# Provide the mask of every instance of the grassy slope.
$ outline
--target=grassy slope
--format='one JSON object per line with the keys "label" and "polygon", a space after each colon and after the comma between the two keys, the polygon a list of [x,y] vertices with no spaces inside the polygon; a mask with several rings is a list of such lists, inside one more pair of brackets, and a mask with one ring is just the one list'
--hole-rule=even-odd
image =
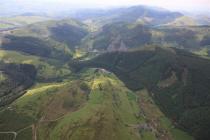
{"label": "grassy slope", "polygon": [[[38,85],[30,90],[23,96],[17,100],[8,108],[0,112],[0,122],[6,122],[0,125],[0,131],[12,130],[18,132],[17,139],[28,140],[33,136],[32,131],[36,131],[38,140],[43,140],[47,139],[54,140],[62,139],[63,140],[67,139],[76,140],[99,140],[97,139],[106,140],[114,140],[119,139],[126,140],[130,139],[135,140],[152,140],[157,138],[164,134],[163,140],[167,139],[172,140],[191,140],[191,137],[179,130],[175,129],[172,126],[169,120],[166,120],[164,116],[156,106],[149,96],[146,90],[140,91],[135,94],[126,88],[123,83],[119,81],[116,77],[111,74],[104,72],[99,72],[95,73],[91,70],[89,70],[80,74],[84,80],[80,81],[72,81],[63,83],[59,83]],[[173,136],[174,132],[179,133],[177,137]],[[141,127],[146,124],[150,129]],[[36,130],[32,129],[35,125]],[[153,127],[154,131],[149,130]],[[154,122],[159,125],[154,125]]]}
{"label": "grassy slope", "polygon": [[[40,131],[40,137],[48,137],[53,140],[60,139],[83,140],[83,139],[88,140],[88,139],[93,140],[101,139],[102,140],[113,140],[120,139],[125,140],[130,139],[134,140],[136,139],[151,140],[159,138],[163,140],[167,139],[174,140],[190,140],[194,139],[187,134],[179,130],[174,128],[170,121],[164,116],[155,104],[150,102],[151,98],[149,97],[147,92],[143,91],[136,95],[125,87],[119,80],[112,76],[105,74],[100,75],[95,77],[92,82],[92,90],[89,96],[89,99],[86,105],[81,109],[73,113],[67,115],[62,119],[53,124],[48,124],[44,125]],[[146,128],[141,128],[141,126],[146,124],[149,128],[149,130]],[[46,130],[48,131],[49,135],[45,135]],[[166,119],[161,121],[161,117],[162,118]],[[144,111],[144,115],[140,114]],[[176,135],[176,133],[180,135]]]}
{"label": "grassy slope", "polygon": [[80,45],[80,40],[81,42],[82,38],[86,36],[88,32],[87,30],[88,30],[86,25],[79,22],[78,21],[69,19],[70,20],[53,21],[49,21],[33,24],[31,24],[22,28],[20,28],[11,32],[11,34],[5,36],[7,37],[4,37],[11,41],[10,42],[6,42],[2,41],[1,48],[5,50],[11,50],[19,52],[22,52],[29,55],[33,55],[39,57],[44,57],[44,59],[53,59],[60,60],[61,63],[66,62],[70,60],[74,53],[74,50],[77,45]]}
{"label": "grassy slope", "polygon": [[5,17],[0,18],[0,20],[4,21],[5,22],[16,24],[24,24],[22,25],[30,24],[38,22],[47,21],[45,20],[50,20],[50,18],[38,16],[17,16],[13,17],[9,17],[5,18]]}
{"label": "grassy slope", "polygon": [[[116,81],[110,78],[101,75],[96,77],[92,80],[90,84],[92,85],[92,90],[89,96],[89,99],[86,105],[81,109],[71,114],[66,115],[63,119],[57,122],[56,126],[51,128],[49,134],[50,139],[70,139],[74,140],[79,139],[112,139],[127,139],[131,138],[133,139],[137,139],[137,136],[129,134],[129,128],[124,126],[130,124],[134,124],[142,120],[136,118],[133,114],[134,114],[138,111],[137,107],[134,102],[127,99],[127,92],[120,88],[122,85]],[[44,126],[40,131],[46,130],[46,126]],[[114,86],[119,88],[120,89],[114,89]],[[134,103],[134,106],[131,106],[130,103]],[[40,133],[42,137],[45,133]],[[99,87],[100,84],[100,89]]]}
{"label": "grassy slope", "polygon": [[13,102],[10,106],[6,108],[1,110],[0,114],[0,121],[5,123],[0,123],[0,131],[15,131],[18,135],[17,139],[27,140],[30,138],[32,127],[36,124],[41,123],[47,120],[52,120],[58,118],[62,116],[66,113],[72,112],[72,111],[76,110],[85,103],[87,92],[80,89],[79,85],[76,81],[72,84],[68,83],[65,83],[44,85],[40,85],[29,90],[25,95]]}
{"label": "grassy slope", "polygon": [[11,63],[15,63],[20,64],[18,63],[27,64],[31,64],[35,66],[38,70],[38,79],[46,80],[51,79],[52,79],[65,76],[70,74],[70,71],[64,66],[60,66],[56,63],[59,63],[55,60],[46,59],[44,60],[41,58],[36,56],[28,55],[21,53],[13,51],[0,50],[0,57],[4,62]]}

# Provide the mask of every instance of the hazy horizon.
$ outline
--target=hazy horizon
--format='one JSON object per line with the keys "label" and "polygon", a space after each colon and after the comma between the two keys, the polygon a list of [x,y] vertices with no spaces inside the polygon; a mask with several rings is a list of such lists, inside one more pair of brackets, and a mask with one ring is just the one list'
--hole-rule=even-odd
{"label": "hazy horizon", "polygon": [[12,12],[17,14],[25,12],[46,12],[67,11],[88,8],[106,8],[121,7],[139,5],[158,7],[166,9],[173,11],[181,11],[198,13],[201,12],[210,12],[210,4],[209,0],[184,0],[186,1],[178,0],[174,1],[164,0],[150,0],[152,1],[144,0],[114,0],[116,1],[110,0],[103,1],[93,0],[85,0],[87,1],[81,0],[29,0],[0,0],[0,5],[1,13],[7,15],[11,13],[12,10]]}

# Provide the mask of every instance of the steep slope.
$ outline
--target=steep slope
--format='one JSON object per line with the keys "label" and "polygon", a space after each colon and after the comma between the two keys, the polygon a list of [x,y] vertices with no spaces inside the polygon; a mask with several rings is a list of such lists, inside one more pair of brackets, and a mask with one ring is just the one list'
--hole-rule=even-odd
{"label": "steep slope", "polygon": [[103,27],[101,32],[95,36],[95,39],[93,45],[93,49],[102,50],[106,50],[110,51],[126,49],[131,48],[138,47],[142,45],[146,45],[146,44],[151,42],[151,38],[152,34],[149,32],[149,28],[146,27],[141,25],[136,26],[132,27],[133,26],[123,23],[112,23],[114,24],[106,25]]}
{"label": "steep slope", "polygon": [[89,40],[93,40],[91,45],[87,45],[90,49],[95,50],[93,49],[107,51],[126,50],[139,48],[150,45],[156,45],[166,47],[172,47],[179,48],[187,50],[191,52],[198,52],[206,48],[208,56],[209,44],[209,39],[210,27],[208,26],[163,26],[149,27],[138,23],[134,23],[128,24],[124,22],[118,22],[116,23],[108,24],[104,26],[101,30],[89,37]]}
{"label": "steep slope", "polygon": [[[1,76],[1,89],[0,93],[2,97],[0,103],[2,105],[6,105],[11,102],[15,99],[23,95],[28,88],[32,86],[36,82],[60,82],[65,79],[67,79],[71,72],[66,64],[72,58],[75,46],[80,43],[81,39],[87,34],[87,32],[84,26],[83,28],[81,23],[73,20],[63,20],[61,21],[52,21],[44,22],[37,24],[32,24],[17,30],[11,30],[10,32],[3,34],[3,40],[1,37],[0,51],[0,55],[2,71]],[[64,40],[60,40],[61,37]]]}
{"label": "steep slope", "polygon": [[[163,36],[157,43],[161,41],[162,39],[162,44],[167,43],[173,47],[174,46],[179,48],[183,48],[189,50],[195,50],[201,48],[208,47],[208,43],[201,43],[204,42],[208,37],[209,31],[209,26],[190,26],[188,27],[161,27],[158,29],[154,31],[156,31],[160,33],[162,32]],[[154,36],[156,39],[157,41],[158,36]]]}
{"label": "steep slope", "polygon": [[87,34],[87,31],[82,23],[72,20],[64,20],[60,21],[52,21],[44,22],[37,24],[33,24],[23,28],[16,30],[12,31],[7,35],[5,35],[3,39],[1,44],[1,48],[7,50],[13,50],[26,53],[32,55],[33,55],[50,58],[59,59],[65,61],[70,59],[75,48],[80,42]]}
{"label": "steep slope", "polygon": [[210,77],[209,73],[210,65],[210,61],[180,50],[172,49],[150,48],[152,49],[138,51],[124,52],[115,52],[107,53],[100,55],[94,59],[88,61],[74,62],[69,64],[76,69],[73,70],[78,70],[84,67],[95,67],[104,68],[113,72],[127,85],[130,89],[137,90],[147,87],[151,93],[150,94],[165,114],[171,118],[178,126],[194,135],[198,140],[203,139],[208,139],[209,135],[209,129],[210,124],[209,115],[209,111],[208,111],[210,107],[209,102],[210,90],[209,81]]}
{"label": "steep slope", "polygon": [[62,20],[60,21],[50,21],[34,24],[15,30],[8,31],[8,33],[3,34],[1,39],[0,50],[0,57],[4,63],[30,64],[34,65],[37,70],[37,76],[36,80],[44,82],[55,81],[62,81],[66,76],[70,74],[69,68],[65,64],[70,60],[71,60],[74,54],[76,46],[80,44],[80,42],[86,35],[88,33],[85,25],[75,20]]}
{"label": "steep slope", "polygon": [[[181,131],[173,127],[173,126],[155,105],[151,98],[148,96],[148,92],[145,90],[140,91],[136,94],[126,88],[123,83],[112,74],[101,69],[94,69],[79,73],[80,80],[74,80],[69,82],[46,85],[35,87],[29,91],[6,109],[0,112],[0,118],[1,122],[0,127],[0,131],[13,131],[17,134],[16,137],[17,140],[28,140],[32,139],[43,140],[47,139],[52,140],[99,140],[113,140],[120,139],[125,140],[129,139],[136,140],[147,140],[149,139],[154,140],[158,138],[164,140],[193,140],[193,138]],[[12,133],[10,137],[4,134],[0,134],[0,136],[5,137],[9,140],[12,136]],[[175,133],[180,135],[174,136]],[[15,117],[19,119],[14,119]]]}
{"label": "steep slope", "polygon": [[70,54],[65,54],[64,50],[59,50],[55,48],[51,48],[53,47],[47,42],[37,38],[31,37],[22,37],[10,36],[6,36],[3,41],[2,44],[1,48],[5,50],[10,50],[27,53],[27,54],[32,55],[44,57],[49,58],[60,59],[64,60],[64,61],[69,59],[70,58]]}
{"label": "steep slope", "polygon": [[51,21],[41,22],[36,24],[32,24],[22,28],[15,30],[8,31],[8,33],[3,34],[1,39],[0,50],[0,59],[6,63],[26,64],[30,64],[35,66],[37,73],[36,81],[40,82],[61,81],[66,78],[71,73],[66,64],[69,60],[71,60],[75,52],[76,45],[79,45],[81,40],[86,36],[88,32],[86,26],[78,21],[69,19],[70,20]]}
{"label": "steep slope", "polygon": [[64,77],[67,77],[71,73],[67,66],[61,61],[53,59],[49,59],[31,55],[27,55],[19,52],[13,51],[0,50],[0,58],[3,62],[7,63],[24,64],[28,64],[32,65],[36,68],[37,74],[36,81],[41,82],[58,81],[64,79]]}
{"label": "steep slope", "polygon": [[35,80],[36,76],[36,70],[32,65],[22,64],[6,64],[2,62],[0,62],[0,106],[3,106],[9,104],[17,98],[23,95],[26,89],[27,89],[32,86]]}

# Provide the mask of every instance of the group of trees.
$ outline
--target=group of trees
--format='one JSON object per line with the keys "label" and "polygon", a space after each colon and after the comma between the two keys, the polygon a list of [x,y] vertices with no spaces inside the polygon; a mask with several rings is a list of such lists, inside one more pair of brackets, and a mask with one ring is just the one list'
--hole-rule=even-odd
{"label": "group of trees", "polygon": [[100,50],[106,50],[109,46],[111,44],[114,42],[118,44],[122,43],[121,42],[121,41],[124,42],[126,47],[131,48],[137,47],[148,44],[150,43],[152,35],[147,27],[145,27],[141,25],[139,25],[135,27],[130,28],[128,24],[122,23],[112,23],[114,24],[106,25],[104,26],[102,31],[98,34],[95,36],[95,40],[93,46],[93,48]]}
{"label": "group of trees", "polygon": [[33,85],[34,82],[36,77],[36,73],[37,73],[35,68],[33,65],[23,64],[6,64],[2,62],[0,62],[0,71],[4,74],[6,78],[5,79],[0,81],[0,106],[6,105],[10,103],[18,97],[22,95],[26,89]]}

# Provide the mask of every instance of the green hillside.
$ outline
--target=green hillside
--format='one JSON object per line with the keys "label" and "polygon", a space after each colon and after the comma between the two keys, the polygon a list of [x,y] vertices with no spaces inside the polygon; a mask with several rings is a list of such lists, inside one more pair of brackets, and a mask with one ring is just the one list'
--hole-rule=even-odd
{"label": "green hillside", "polygon": [[[1,71],[0,81],[1,80],[1,97],[0,105],[6,105],[10,103],[15,99],[23,95],[29,87],[31,87],[34,83],[59,82],[69,78],[71,73],[66,63],[71,60],[74,54],[74,47],[79,44],[83,37],[85,37],[87,33],[85,25],[77,21],[73,20],[64,20],[60,21],[50,21],[33,24],[27,26],[10,32],[2,35],[0,47]],[[28,77],[28,73],[32,78]],[[10,68],[14,68],[11,71]],[[59,40],[62,38],[64,40]],[[40,35],[40,31],[42,32]],[[32,68],[28,67],[31,66]]]}
{"label": "green hillside", "polygon": [[66,78],[71,73],[66,63],[71,60],[75,53],[75,47],[80,44],[82,38],[86,36],[87,32],[88,32],[85,25],[75,20],[62,20],[60,21],[48,21],[29,25],[25,27],[12,31],[8,34],[3,35],[0,47],[0,59],[6,63],[26,64],[30,64],[34,65],[37,71],[37,75],[36,80],[40,82],[61,81]]}
{"label": "green hillside", "polygon": [[[190,53],[181,50],[171,49],[151,48],[145,50],[125,52],[116,52],[106,53],[97,57],[94,59],[87,61],[76,62],[70,63],[70,66],[75,69],[72,69],[77,71],[85,67],[95,67],[104,68],[111,71],[117,75],[126,85],[128,87],[133,90],[139,90],[145,87],[151,92],[150,94],[161,109],[167,116],[173,120],[174,124],[183,129],[187,131],[193,135],[198,139],[207,139],[209,136],[209,128],[208,130],[210,120],[209,119],[209,95],[210,89],[209,82],[209,72],[210,64],[209,60],[201,58]],[[197,120],[197,123],[194,122]]]}
{"label": "green hillside", "polygon": [[148,28],[141,25],[133,26],[123,23],[112,23],[114,24],[106,25],[105,25],[100,33],[96,35],[96,37],[94,41],[93,46],[94,49],[103,50],[116,50],[120,49],[121,46],[122,48],[122,42],[126,48],[131,48],[138,47],[145,44],[150,43],[152,34],[150,33]]}
{"label": "green hillside", "polygon": [[63,78],[71,73],[71,72],[65,64],[63,64],[59,61],[54,59],[49,59],[31,55],[27,55],[23,53],[15,52],[17,51],[12,51],[0,50],[0,59],[6,63],[25,64],[29,64],[35,66],[37,73],[36,80],[40,82],[43,81],[47,82],[48,81],[54,81],[63,79]]}
{"label": "green hillside", "polygon": [[0,20],[6,22],[16,25],[16,24],[19,25],[17,24],[22,25],[20,24],[25,25],[32,24],[37,22],[41,22],[45,21],[50,20],[50,18],[38,16],[26,16],[22,15],[24,16],[20,16],[6,17],[1,17]]}
{"label": "green hillside", "polygon": [[[16,139],[25,139],[29,140],[35,137],[40,140],[44,139],[81,140],[91,139],[89,140],[100,139],[105,140],[128,139],[137,140],[141,139],[146,140],[150,139],[152,140],[157,138],[175,140],[192,140],[193,138],[180,130],[174,128],[170,121],[167,119],[154,103],[146,90],[142,90],[135,93],[126,88],[123,83],[118,80],[114,75],[102,70],[95,70],[93,69],[80,73],[80,80],[75,80],[68,82],[43,85],[38,85],[27,92],[25,95],[18,99],[6,109],[1,110],[0,118],[1,122],[0,129],[6,131],[14,131],[17,135]],[[2,136],[6,137],[6,135],[0,134]]]}
{"label": "green hillside", "polygon": [[4,30],[9,29],[16,28],[24,26],[35,23],[42,22],[49,20],[51,20],[50,18],[38,16],[13,16],[11,17],[0,17],[0,30]]}
{"label": "green hillside", "polygon": [[0,101],[0,106],[3,106],[9,104],[16,99],[24,94],[25,90],[26,89],[32,86],[35,81],[36,74],[36,70],[33,65],[23,64],[15,64],[9,63],[11,64],[6,64],[2,62],[0,62]]}
{"label": "green hillside", "polygon": [[[87,42],[93,40],[91,45],[88,45],[88,47],[101,51],[110,51],[123,50],[123,51],[132,49],[141,48],[149,45],[154,45],[164,47],[173,47],[186,50],[192,52],[198,52],[205,48],[209,51],[209,38],[210,30],[209,26],[195,26],[185,25],[187,26],[169,25],[155,26],[151,27],[140,23],[130,23],[130,24],[123,22],[117,22],[115,23],[107,24],[103,26],[101,30],[94,35],[91,36]],[[183,16],[182,20],[186,20],[185,22],[190,23]]]}
{"label": "green hillside", "polygon": [[67,61],[67,60],[71,59],[72,54],[76,46],[80,44],[81,40],[86,36],[88,32],[84,25],[82,25],[82,23],[72,20],[64,20],[60,21],[52,21],[44,22],[36,24],[33,24],[14,31],[12,31],[12,33],[8,35],[4,35],[4,37],[2,43],[1,48],[7,50],[12,50],[26,53],[32,55],[33,55],[50,58],[59,59],[63,61]]}

